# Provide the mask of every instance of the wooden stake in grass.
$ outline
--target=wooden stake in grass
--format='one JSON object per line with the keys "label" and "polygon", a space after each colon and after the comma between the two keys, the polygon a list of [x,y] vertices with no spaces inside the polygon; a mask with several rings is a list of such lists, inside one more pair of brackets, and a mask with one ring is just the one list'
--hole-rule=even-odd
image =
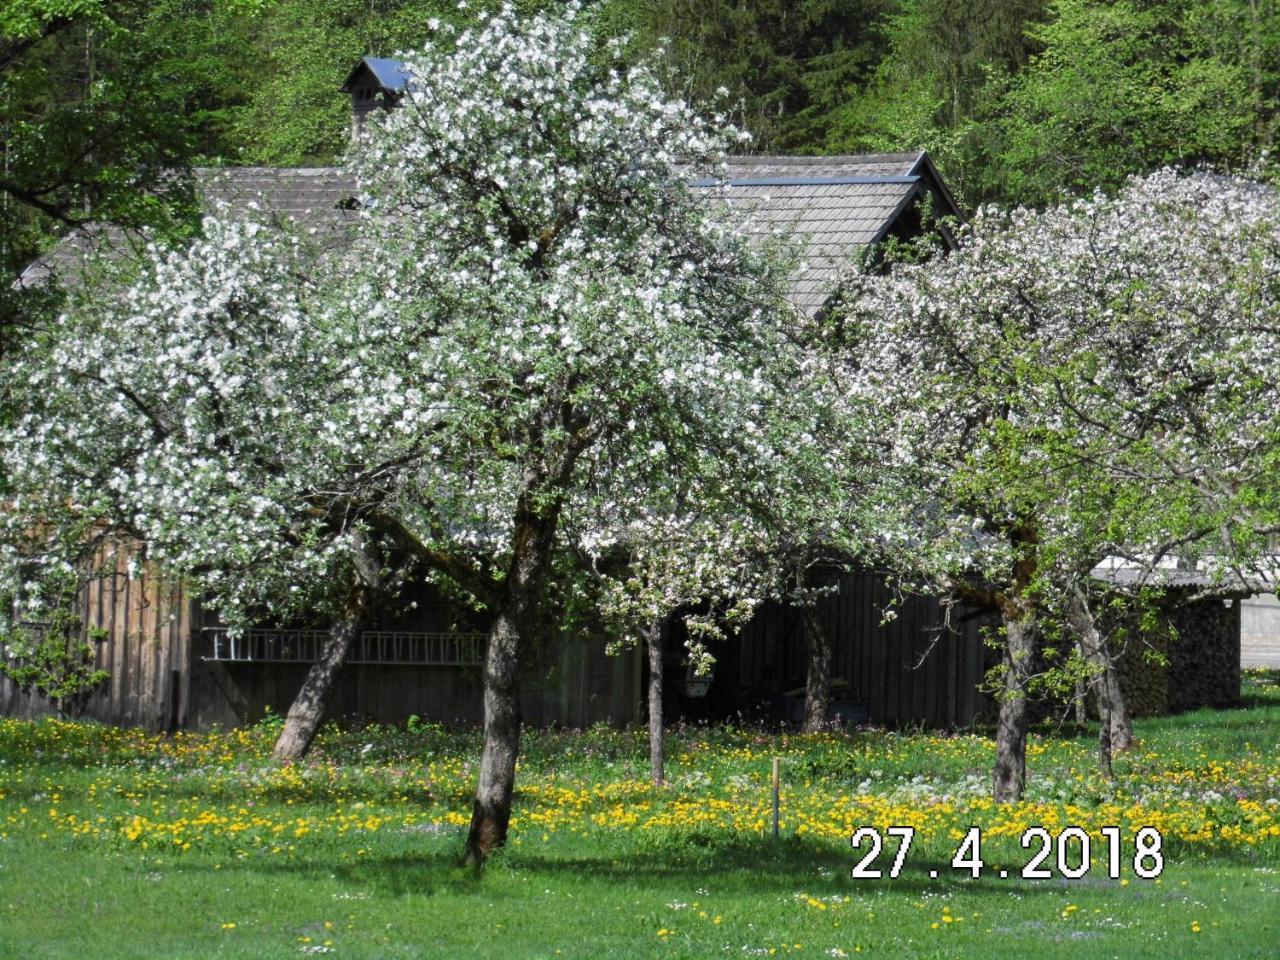
{"label": "wooden stake in grass", "polygon": [[772,761],[772,835],[776,840],[779,835],[780,787],[780,758],[774,757]]}

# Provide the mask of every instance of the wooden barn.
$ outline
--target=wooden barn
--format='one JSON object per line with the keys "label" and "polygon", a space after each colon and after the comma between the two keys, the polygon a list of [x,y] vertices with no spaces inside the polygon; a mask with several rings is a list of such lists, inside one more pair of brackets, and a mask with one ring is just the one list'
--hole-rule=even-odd
{"label": "wooden barn", "polygon": [[[270,710],[284,714],[326,637],[326,629],[260,627],[235,638],[178,585],[167,583],[144,570],[130,579],[123,554],[112,569],[104,569],[82,589],[80,603],[85,629],[100,628],[105,638],[94,644],[96,665],[110,674],[107,683],[89,700],[85,714],[107,722],[163,730],[233,726],[261,719]],[[939,604],[919,597],[898,606],[895,620],[882,624],[882,610],[892,599],[880,576],[869,572],[844,576],[837,593],[822,600],[818,612],[832,641],[836,717],[851,722],[950,728],[968,725],[980,714],[984,701],[976,689],[987,664],[978,618],[960,622],[954,630],[943,630]],[[460,621],[458,611],[424,596],[413,611],[374,624],[358,638],[330,707],[332,718],[401,723],[411,715],[458,725],[480,723],[484,624]],[[807,666],[803,628],[796,611],[770,603],[734,639],[716,645],[717,665],[708,682],[686,676],[683,632],[676,626],[666,632],[669,715],[694,720],[742,716],[769,721],[790,721]],[[608,655],[603,638],[557,638],[529,652],[522,677],[522,715],[529,724],[586,727],[597,723],[624,724],[644,717],[647,676],[640,648]],[[49,704],[0,679],[0,713],[25,717],[47,712]]]}
{"label": "wooden barn", "polygon": [[[85,624],[105,631],[94,658],[110,679],[88,702],[86,715],[112,723],[164,730],[236,726],[286,712],[327,633],[324,629],[261,627],[235,638],[178,585],[168,584],[146,571],[129,578],[124,558],[84,586],[80,603]],[[869,571],[842,575],[836,592],[820,600],[817,615],[832,644],[833,720],[842,723],[956,729],[991,719],[994,706],[978,686],[998,656],[983,640],[991,618],[955,610],[947,629],[939,602],[925,597],[898,598],[893,619],[884,623],[883,612],[894,599],[881,574]],[[461,620],[457,610],[423,596],[413,612],[376,623],[360,635],[328,711],[333,720],[402,722],[412,715],[453,725],[480,724],[484,623]],[[675,624],[664,636],[667,716],[695,721],[737,718],[768,722],[798,723],[808,656],[800,612],[770,602],[733,638],[713,647],[718,663],[708,680],[686,672],[683,631]],[[1172,584],[1164,613],[1177,632],[1160,642],[1166,663],[1153,666],[1135,654],[1122,661],[1121,680],[1135,715],[1235,705],[1240,691],[1240,601],[1215,597],[1190,599],[1195,587]],[[647,669],[640,648],[609,655],[603,638],[556,638],[530,651],[522,667],[522,716],[531,725],[571,727],[638,722],[645,716]],[[0,715],[31,716],[49,712],[49,704],[0,679]]]}
{"label": "wooden barn", "polygon": [[[84,587],[80,601],[84,624],[106,632],[94,656],[111,678],[88,704],[87,713],[104,721],[167,730],[254,722],[269,710],[285,713],[322,641],[323,631],[265,626],[234,639],[181,588],[146,572],[130,580],[122,560]],[[792,301],[811,316],[824,310],[856,257],[890,237],[908,238],[930,228],[949,246],[952,238],[934,217],[959,217],[956,205],[926,152],[832,157],[737,157],[728,164],[728,199],[731,209],[750,213],[754,230],[785,229],[802,245],[807,268],[792,280]],[[960,618],[953,630],[940,630],[943,614],[938,602],[916,597],[899,606],[894,621],[882,624],[882,612],[890,599],[882,578],[870,572],[846,575],[819,611],[832,645],[835,711],[848,722],[963,727],[981,716],[985,706],[977,687],[989,663],[979,618]],[[360,637],[331,702],[332,716],[400,722],[411,715],[457,724],[480,721],[483,627],[424,597],[410,616],[380,621]],[[770,604],[733,641],[722,645],[711,682],[686,682],[679,631],[667,636],[672,716],[709,718],[736,715],[787,720],[805,673],[805,644],[796,612]],[[575,726],[636,721],[643,715],[645,671],[640,650],[610,657],[602,640],[559,638],[532,652],[524,664],[523,716],[529,724]],[[292,220],[337,242],[362,203],[354,177],[342,168],[238,168],[198,173],[204,200]],[[342,89],[351,95],[355,137],[370,109],[393,108],[406,77],[395,62],[365,58],[351,73]],[[54,276],[73,281],[84,251],[104,237],[73,237],[27,269],[22,282],[34,285]],[[0,684],[0,713],[26,716],[48,708],[4,679]]]}

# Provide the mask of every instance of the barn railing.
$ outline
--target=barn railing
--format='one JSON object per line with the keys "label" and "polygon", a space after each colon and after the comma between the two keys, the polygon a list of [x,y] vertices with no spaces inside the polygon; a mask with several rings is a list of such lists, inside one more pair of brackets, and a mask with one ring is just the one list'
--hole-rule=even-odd
{"label": "barn railing", "polygon": [[[423,632],[367,630],[357,638],[347,659],[347,663],[437,666],[477,666],[483,663],[486,635],[482,633]],[[311,663],[318,659],[329,634],[327,630],[254,628],[232,636],[225,627],[203,629],[211,642],[211,654],[203,659],[224,662],[291,663]]]}

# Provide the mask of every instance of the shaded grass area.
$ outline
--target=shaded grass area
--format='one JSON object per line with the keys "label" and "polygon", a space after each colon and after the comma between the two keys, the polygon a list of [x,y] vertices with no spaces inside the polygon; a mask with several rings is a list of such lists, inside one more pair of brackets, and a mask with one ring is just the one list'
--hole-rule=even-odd
{"label": "shaded grass area", "polygon": [[[1045,729],[1034,739],[1030,765],[1036,800],[1015,810],[987,810],[982,799],[992,749],[987,738],[864,731],[852,735],[788,736],[750,729],[684,729],[672,737],[672,787],[656,792],[640,781],[647,760],[641,732],[532,732],[526,742],[513,840],[481,877],[457,866],[478,744],[474,735],[416,723],[412,729],[328,730],[310,761],[281,771],[267,764],[271,727],[169,739],[86,725],[0,722],[0,957],[548,957],[877,956],[942,958],[999,955],[1039,957],[1276,957],[1280,950],[1280,841],[1265,834],[1280,796],[1280,690],[1274,673],[1249,675],[1245,710],[1207,711],[1139,722],[1140,748],[1118,761],[1116,784],[1094,774],[1092,738]],[[1171,831],[1158,880],[1135,876],[1126,847],[1120,879],[1107,877],[1098,847],[1093,870],[1080,879],[1018,880],[1027,856],[1012,835],[985,841],[983,878],[974,881],[950,865],[968,818],[1016,829],[1027,818],[1057,818],[1056,828],[1111,810],[1163,816]],[[906,817],[921,830],[898,879],[852,880],[855,858],[841,832],[863,817]],[[748,809],[767,806],[768,759],[784,757],[784,836],[775,842]],[[896,846],[886,842],[886,871]]]}
{"label": "shaded grass area", "polygon": [[512,849],[481,878],[455,867],[456,837],[381,842],[359,863],[334,864],[321,855],[280,863],[222,864],[200,855],[179,860],[128,856],[47,856],[29,848],[5,848],[0,893],[3,955],[19,957],[270,957],[323,953],[351,957],[598,957],[825,956],[963,957],[998,951],[1011,956],[1072,957],[1090,956],[1165,957],[1178,950],[1199,956],[1274,957],[1280,933],[1276,910],[1280,876],[1251,867],[1204,863],[1170,863],[1160,884],[1054,880],[1037,882],[927,878],[931,861],[920,861],[897,881],[851,881],[843,851],[792,841],[711,842],[693,858],[578,842],[539,852]]}

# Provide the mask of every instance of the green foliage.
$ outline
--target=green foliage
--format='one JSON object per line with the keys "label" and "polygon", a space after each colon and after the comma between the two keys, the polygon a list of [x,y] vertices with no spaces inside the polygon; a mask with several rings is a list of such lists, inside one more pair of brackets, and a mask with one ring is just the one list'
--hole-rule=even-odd
{"label": "green foliage", "polygon": [[265,4],[258,15],[241,23],[239,58],[247,68],[244,98],[230,122],[221,149],[224,157],[234,163],[297,166],[330,163],[345,150],[349,137],[350,100],[337,89],[355,62],[363,55],[391,56],[401,50],[420,46],[427,35],[427,18],[461,19],[456,4],[438,0],[383,0],[357,5],[339,0],[319,0],[310,3],[280,2]]}
{"label": "green foliage", "polygon": [[999,145],[993,155],[991,193],[1027,203],[1049,202],[1066,193],[1117,185],[1128,175],[1170,164],[1210,163],[1233,168],[1251,163],[1274,134],[1280,13],[1273,4],[1253,4],[1254,18],[1241,20],[1242,4],[1202,2],[1114,3],[1091,0],[1055,0],[1050,21],[1031,32],[1042,50],[1013,81],[984,127]]}
{"label": "green foliage", "polygon": [[0,663],[0,672],[23,690],[33,692],[49,699],[62,716],[78,716],[91,694],[109,678],[109,672],[94,668],[95,646],[106,638],[106,632],[96,628],[89,629],[87,642],[83,637],[83,623],[67,609],[54,609],[47,622],[38,627],[26,626],[15,628],[0,640],[4,656]]}
{"label": "green foliage", "polygon": [[98,0],[6,0],[0,7],[0,32],[12,43],[37,39],[58,28],[60,24],[75,20],[82,20],[98,24],[110,24],[108,5]]}
{"label": "green foliage", "polygon": [[1280,6],[1272,0],[1163,0],[1115,3],[1085,0],[954,3],[949,0],[906,0],[894,5],[878,28],[887,39],[873,66],[826,100],[829,113],[806,133],[824,138],[803,145],[830,152],[929,149],[956,192],[971,204],[990,201],[1039,205],[1071,193],[1120,184],[1126,176],[1169,164],[1209,163],[1234,169],[1257,163],[1274,142],[1280,81]]}
{"label": "green foliage", "polygon": [[990,162],[988,132],[979,120],[998,101],[1009,76],[1019,70],[1038,46],[1025,31],[1046,16],[1046,0],[983,0],[962,4],[947,0],[904,0],[886,24],[887,52],[862,90],[851,90],[833,109],[832,122],[825,146],[835,152],[928,149],[935,157],[955,193],[971,200],[984,198]]}
{"label": "green foliage", "polygon": [[411,714],[406,721],[406,729],[409,734],[416,736],[437,735],[443,733],[443,725],[437,722],[426,721],[416,714]]}
{"label": "green foliage", "polygon": [[285,718],[275,711],[271,706],[267,705],[264,710],[264,716],[254,724],[254,732],[266,739],[274,739],[278,737],[285,724]]}
{"label": "green foliage", "polygon": [[661,47],[673,74],[671,85],[696,102],[716,101],[718,88],[726,90],[737,122],[754,134],[754,150],[814,152],[825,144],[832,111],[863,83],[878,60],[884,41],[882,29],[886,15],[894,9],[893,0],[747,0],[741,3],[730,0],[610,0],[601,11],[601,29],[607,32],[629,32],[640,51]]}
{"label": "green foliage", "polygon": [[190,151],[186,87],[172,81],[164,38],[149,28],[147,4],[131,0],[93,3],[8,3],[0,16],[0,261],[12,277],[46,243],[49,233],[100,220],[128,225],[181,225],[192,215],[190,184],[180,175]]}

